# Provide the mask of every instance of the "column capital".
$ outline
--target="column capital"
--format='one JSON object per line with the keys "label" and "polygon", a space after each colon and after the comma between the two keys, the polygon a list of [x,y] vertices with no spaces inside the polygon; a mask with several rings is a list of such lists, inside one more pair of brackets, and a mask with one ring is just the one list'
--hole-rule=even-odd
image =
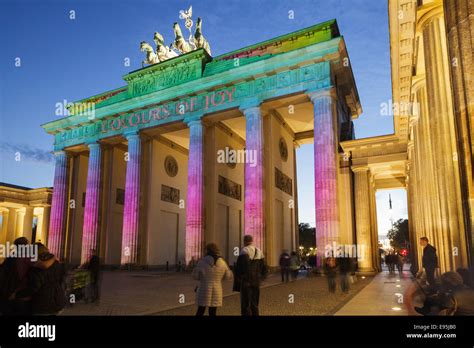
{"label": "column capital", "polygon": [[417,11],[417,15],[418,19],[416,25],[418,30],[422,31],[422,30],[434,20],[443,16],[443,6],[441,1],[434,1],[434,2],[421,6]]}
{"label": "column capital", "polygon": [[261,111],[260,106],[252,106],[254,107],[249,107],[245,109],[240,109],[243,113],[245,117],[247,117],[252,116],[257,114],[261,114]]}
{"label": "column capital", "polygon": [[68,153],[64,150],[59,150],[57,151],[53,151],[52,154],[56,157],[64,156],[64,158],[67,154]]}
{"label": "column capital", "polygon": [[125,132],[124,131],[123,135],[127,140],[134,139],[140,139],[140,135],[138,131],[134,130],[129,130],[131,131]]}
{"label": "column capital", "polygon": [[200,113],[197,113],[190,115],[184,117],[183,122],[184,123],[189,127],[191,123],[203,123],[202,117],[203,119],[204,113],[202,112],[198,112]]}
{"label": "column capital", "polygon": [[99,149],[101,148],[101,144],[95,141],[87,143],[87,145],[90,150],[99,148]]}
{"label": "column capital", "polygon": [[257,109],[260,111],[261,100],[257,97],[250,97],[252,98],[247,98],[243,100],[240,104],[239,109],[242,113],[247,114],[245,113],[250,112],[250,110]]}
{"label": "column capital", "polygon": [[320,98],[327,97],[329,97],[333,99],[336,99],[337,95],[335,87],[328,87],[328,88],[313,90],[307,90],[306,93],[309,97],[312,102]]}
{"label": "column capital", "polygon": [[360,165],[358,166],[354,166],[351,168],[354,173],[368,172],[369,171],[369,167],[364,165]]}
{"label": "column capital", "polygon": [[193,126],[203,126],[204,124],[201,119],[194,118],[192,119],[186,120],[185,122],[190,129]]}

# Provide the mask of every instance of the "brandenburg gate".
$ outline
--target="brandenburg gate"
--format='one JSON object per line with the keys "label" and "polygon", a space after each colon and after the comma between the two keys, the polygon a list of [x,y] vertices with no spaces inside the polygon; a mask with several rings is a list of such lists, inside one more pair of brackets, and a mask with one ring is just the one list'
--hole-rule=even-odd
{"label": "brandenburg gate", "polygon": [[49,134],[54,135],[55,174],[48,243],[49,248],[60,258],[75,264],[84,263],[95,249],[107,265],[116,266],[131,264],[150,267],[188,263],[201,257],[205,243],[216,242],[231,265],[235,261],[244,235],[253,234],[258,247],[262,248],[270,265],[276,266],[282,250],[298,250],[298,207],[296,165],[296,149],[303,143],[314,143],[315,206],[318,256],[332,243],[349,244],[367,243],[367,253],[371,253],[370,235],[357,236],[352,170],[339,142],[354,140],[353,121],[362,112],[345,43],[335,19],[216,57],[211,57],[209,44],[202,34],[201,22],[198,18],[196,33],[189,41],[184,39],[178,24],[174,26],[176,38],[172,48],[164,45],[162,35],[155,33],[156,52],[146,41],[140,45],[147,55],[142,67],[124,76],[125,86],[69,104],[69,116],[42,125]]}

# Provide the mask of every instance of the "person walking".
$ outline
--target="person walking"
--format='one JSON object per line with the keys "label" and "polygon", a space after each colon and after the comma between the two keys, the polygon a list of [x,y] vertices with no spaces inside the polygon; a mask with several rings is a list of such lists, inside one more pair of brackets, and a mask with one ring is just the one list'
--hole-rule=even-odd
{"label": "person walking", "polygon": [[283,250],[282,254],[281,254],[279,259],[279,263],[281,274],[281,282],[288,282],[289,280],[290,266],[290,256],[286,250]]}
{"label": "person walking", "polygon": [[404,263],[403,256],[399,253],[396,254],[397,260],[397,269],[400,275],[403,273],[403,269]]}
{"label": "person walking", "polygon": [[196,316],[203,316],[208,306],[209,316],[216,316],[217,308],[222,306],[223,300],[222,280],[232,280],[233,276],[232,273],[227,264],[222,257],[218,246],[214,243],[209,243],[206,247],[206,256],[199,261],[193,270],[192,275],[194,279],[199,280],[199,284],[196,293],[196,300],[198,307],[196,314]]}
{"label": "person walking", "polygon": [[[426,273],[426,276],[428,283],[430,291],[434,291],[435,282],[435,278],[434,276],[435,270],[438,266],[438,261],[436,253],[436,249],[430,244],[427,237],[420,237],[420,244],[423,248],[422,262],[422,266]],[[422,276],[419,273],[418,276]]]}
{"label": "person walking", "polygon": [[328,289],[330,293],[335,293],[336,291],[336,282],[337,268],[336,259],[333,257],[327,257],[324,262],[324,270],[327,278],[328,284]]}
{"label": "person walking", "polygon": [[240,291],[241,307],[241,314],[244,316],[259,316],[259,308],[260,286],[262,281],[266,278],[268,271],[262,251],[253,244],[253,237],[247,234],[244,238],[244,245],[238,258],[236,264],[234,276],[235,276],[234,291]]}
{"label": "person walking", "polygon": [[27,286],[24,290],[20,291],[15,295],[17,299],[31,298],[32,315],[57,315],[62,311],[66,304],[65,286],[65,280],[66,272],[64,264],[60,263],[56,258],[44,245],[40,245],[38,249],[38,260],[30,269]]}
{"label": "person walking", "polygon": [[87,268],[90,273],[90,284],[89,284],[91,292],[90,297],[92,303],[99,301],[100,297],[100,282],[99,284],[100,276],[100,259],[95,249],[93,249],[92,254],[87,265]]}
{"label": "person walking", "polygon": [[336,262],[339,269],[340,277],[340,281],[341,289],[343,293],[348,293],[349,291],[349,280],[348,276],[351,271],[351,266],[350,259],[347,257],[339,257]]}
{"label": "person walking", "polygon": [[297,279],[300,267],[300,261],[296,252],[294,250],[291,254],[290,259],[290,264],[289,269],[290,267],[291,277],[292,281],[295,281]]}

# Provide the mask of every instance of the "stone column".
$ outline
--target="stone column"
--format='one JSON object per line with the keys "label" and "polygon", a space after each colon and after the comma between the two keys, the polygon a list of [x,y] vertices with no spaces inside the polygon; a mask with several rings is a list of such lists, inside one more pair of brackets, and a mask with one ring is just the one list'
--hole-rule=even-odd
{"label": "stone column", "polygon": [[8,216],[6,230],[6,242],[8,242],[13,243],[13,242],[15,238],[15,228],[17,221],[17,212],[15,208],[8,208],[9,212],[8,211]]}
{"label": "stone column", "polygon": [[127,161],[126,172],[125,197],[123,219],[122,245],[121,260],[121,265],[133,264],[137,264],[138,260],[139,234],[139,205],[140,181],[141,140],[138,133],[131,133],[126,135],[128,143],[128,152],[126,157]]}
{"label": "stone column", "polygon": [[96,249],[98,245],[99,221],[100,190],[101,186],[101,146],[97,143],[92,143],[88,145],[89,149],[89,156],[87,180],[85,203],[83,228],[82,241],[81,264],[86,263],[90,258],[92,254],[92,250]]}
{"label": "stone column", "polygon": [[37,228],[37,235],[36,240],[44,244],[46,240],[47,242],[48,236],[48,230],[50,218],[50,210],[51,210],[50,206],[47,206],[43,207],[43,212],[41,216],[42,218],[41,228]]}
{"label": "stone column", "polygon": [[188,182],[186,212],[186,219],[185,260],[187,265],[192,260],[196,261],[201,258],[204,247],[204,228],[205,224],[204,217],[204,142],[204,127],[201,120],[193,120],[187,123],[190,129],[189,158],[188,156]]}
{"label": "stone column", "polygon": [[265,248],[265,219],[264,212],[265,208],[264,203],[264,147],[263,118],[259,106],[248,107],[241,109],[244,114],[246,122],[246,146],[247,156],[252,156],[255,162],[246,161],[245,166],[244,222],[244,227],[245,235],[252,235],[254,239],[254,244],[263,251]]}
{"label": "stone column", "polygon": [[[432,143],[435,168],[438,174],[438,198],[440,207],[441,225],[442,230],[436,233],[438,239],[437,246],[441,273],[462,266],[467,266],[466,242],[463,221],[457,157],[456,139],[449,71],[450,64],[447,51],[445,27],[443,15],[442,3],[438,0],[432,3],[428,11],[421,16],[418,25],[422,28],[426,75],[426,86],[429,117],[430,138]],[[459,251],[456,256],[455,247]]]}
{"label": "stone column", "polygon": [[48,240],[48,248],[58,259],[62,260],[64,256],[65,228],[66,212],[67,182],[67,154],[63,151],[59,151],[55,153],[55,171],[53,192]]}
{"label": "stone column", "polygon": [[470,249],[470,265],[474,265],[474,234],[472,230],[474,226],[474,190],[473,165],[472,161],[474,152],[474,56],[474,0],[444,0],[444,6],[447,40],[449,52],[450,69],[453,92],[455,120],[461,177],[464,217]]}
{"label": "stone column", "polygon": [[25,206],[25,211],[23,223],[23,229],[20,236],[24,236],[25,237],[32,243],[32,237],[33,217],[33,212],[34,208],[29,206],[27,206],[26,208]]}
{"label": "stone column", "polygon": [[322,260],[326,246],[339,242],[339,221],[337,181],[338,169],[337,157],[338,149],[337,120],[335,112],[336,108],[335,102],[336,98],[335,89],[333,88],[308,93],[313,104],[314,108],[314,161],[316,226],[317,258],[318,266],[322,265]]}
{"label": "stone column", "polygon": [[355,208],[356,226],[356,235],[358,255],[358,261],[359,271],[364,272],[374,272],[374,266],[372,260],[372,252],[378,252],[378,250],[372,250],[372,245],[371,212],[370,207],[371,201],[369,183],[369,168],[365,166],[352,168],[354,175]]}
{"label": "stone column", "polygon": [[26,210],[25,208],[18,208],[16,212],[16,222],[14,238],[12,239],[15,239],[24,236],[24,225]]}
{"label": "stone column", "polygon": [[2,224],[0,230],[0,244],[5,245],[7,238],[7,234],[8,218],[8,214],[9,216],[8,210],[3,210],[0,212],[1,214],[2,220]]}

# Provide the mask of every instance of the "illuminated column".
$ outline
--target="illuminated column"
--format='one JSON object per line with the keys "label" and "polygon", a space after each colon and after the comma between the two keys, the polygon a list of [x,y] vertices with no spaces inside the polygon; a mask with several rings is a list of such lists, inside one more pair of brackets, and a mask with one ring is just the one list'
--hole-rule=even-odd
{"label": "illuminated column", "polygon": [[92,250],[96,249],[97,245],[99,225],[99,206],[100,190],[101,168],[101,149],[100,144],[96,143],[88,144],[90,152],[89,156],[85,204],[83,230],[82,242],[81,263],[82,264],[88,261],[92,254]]}
{"label": "illuminated column", "polygon": [[433,152],[434,165],[438,176],[438,187],[437,200],[439,201],[441,226],[435,233],[438,240],[434,245],[437,249],[440,271],[444,272],[467,266],[466,236],[464,232],[464,223],[462,211],[462,199],[460,183],[457,142],[457,136],[455,130],[454,111],[450,75],[450,67],[452,63],[449,59],[447,44],[442,1],[438,0],[430,3],[426,12],[418,19],[418,26],[422,30],[425,65],[426,86],[429,123],[429,131]]}
{"label": "illuminated column", "polygon": [[138,246],[139,224],[139,204],[140,182],[140,168],[141,146],[141,141],[138,133],[127,134],[128,146],[128,150],[126,174],[124,211],[123,220],[122,249],[121,258],[121,265],[132,264],[137,264],[138,260]]}
{"label": "illuminated column", "polygon": [[48,230],[50,213],[50,208],[49,206],[45,206],[44,208],[43,206],[43,213],[39,215],[37,228],[36,241],[40,242],[44,244],[47,239],[48,234]]}
{"label": "illuminated column", "polygon": [[204,146],[204,127],[201,120],[193,120],[188,123],[190,130],[189,157],[188,158],[188,182],[186,212],[186,242],[185,255],[186,263],[189,263],[192,259],[197,260],[201,257],[203,249],[204,233],[204,170],[203,166]]}
{"label": "illuminated column", "polygon": [[372,259],[372,239],[370,207],[369,172],[369,167],[353,167],[354,177],[355,205],[356,229],[356,233],[358,256],[358,261],[359,271],[366,272],[373,272],[374,270]]}
{"label": "illuminated column", "polygon": [[308,93],[314,108],[314,162],[316,227],[317,257],[318,266],[321,266],[321,262],[324,255],[325,246],[333,245],[333,242],[338,243],[339,229],[339,222],[337,180],[337,172],[338,168],[337,159],[337,151],[338,141],[336,133],[337,127],[335,111],[335,88],[325,89]]}
{"label": "illuminated column", "polygon": [[67,187],[67,154],[63,151],[59,151],[55,153],[55,171],[53,192],[48,240],[48,248],[58,259],[62,260],[64,256],[65,228]]}
{"label": "illuminated column", "polygon": [[30,242],[31,243],[32,236],[33,218],[33,212],[34,208],[29,206],[25,207],[25,213],[23,223],[23,229],[20,235],[18,236],[23,236],[27,238]]}
{"label": "illuminated column", "polygon": [[0,231],[0,244],[4,246],[7,240],[7,232],[8,220],[9,216],[8,209],[1,211],[2,223]]}
{"label": "illuminated column", "polygon": [[14,238],[15,239],[24,236],[23,231],[24,233],[24,224],[26,212],[26,210],[25,208],[21,208],[16,211],[17,216],[16,219],[15,233]]}
{"label": "illuminated column", "polygon": [[468,252],[470,249],[470,267],[474,266],[474,225],[474,178],[473,174],[474,168],[473,160],[474,148],[474,126],[473,122],[474,118],[474,67],[474,3],[470,0],[444,0],[444,9],[449,52],[450,68],[453,93],[454,117],[456,133],[458,140],[458,156],[460,167],[462,190],[461,190],[464,209],[465,222],[468,240]]}
{"label": "illuminated column", "polygon": [[245,189],[244,212],[244,230],[246,235],[252,235],[256,246],[263,250],[265,245],[264,194],[264,161],[263,157],[264,145],[263,120],[259,106],[255,106],[246,109],[242,109],[246,120],[246,146],[247,156],[252,156],[256,162],[246,161],[245,166]]}
{"label": "illuminated column", "polygon": [[8,216],[6,228],[6,242],[8,242],[13,243],[13,242],[15,238],[15,228],[17,220],[17,213],[15,208],[8,208],[8,212],[7,216]]}

